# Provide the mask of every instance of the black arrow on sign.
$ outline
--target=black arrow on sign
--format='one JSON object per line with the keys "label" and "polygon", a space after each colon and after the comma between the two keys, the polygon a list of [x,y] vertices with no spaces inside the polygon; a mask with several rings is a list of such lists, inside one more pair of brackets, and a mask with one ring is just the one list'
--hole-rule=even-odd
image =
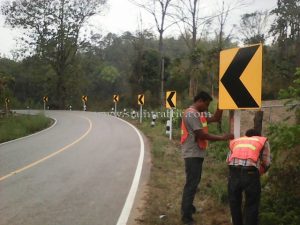
{"label": "black arrow on sign", "polygon": [[171,92],[167,99],[167,101],[171,108],[175,108],[175,106],[173,102],[172,103],[172,99],[175,93],[175,91]]}
{"label": "black arrow on sign", "polygon": [[246,88],[239,78],[242,74],[259,47],[259,45],[239,49],[233,60],[230,65],[221,79],[222,83],[231,97],[239,108],[254,108],[259,107],[257,103]]}
{"label": "black arrow on sign", "polygon": [[117,100],[118,96],[119,95],[115,95],[114,97],[114,101],[117,102],[118,102],[118,98]]}
{"label": "black arrow on sign", "polygon": [[139,99],[138,100],[141,105],[143,105],[144,104],[143,99],[144,95],[140,95]]}

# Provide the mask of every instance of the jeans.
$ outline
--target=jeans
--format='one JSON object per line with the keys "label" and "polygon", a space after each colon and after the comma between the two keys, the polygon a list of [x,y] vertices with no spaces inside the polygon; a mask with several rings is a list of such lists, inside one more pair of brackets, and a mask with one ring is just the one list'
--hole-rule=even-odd
{"label": "jeans", "polygon": [[199,184],[200,183],[202,170],[203,158],[196,157],[194,158],[184,158],[185,164],[186,182],[183,191],[181,209],[182,215],[182,219],[185,220],[192,220],[192,214],[194,213],[195,209],[193,205],[194,198]]}
{"label": "jeans", "polygon": [[[233,225],[258,225],[258,219],[261,188],[259,170],[254,167],[234,167],[230,166],[229,169],[228,188],[229,202]],[[243,212],[242,211],[242,195],[244,191],[245,200]]]}

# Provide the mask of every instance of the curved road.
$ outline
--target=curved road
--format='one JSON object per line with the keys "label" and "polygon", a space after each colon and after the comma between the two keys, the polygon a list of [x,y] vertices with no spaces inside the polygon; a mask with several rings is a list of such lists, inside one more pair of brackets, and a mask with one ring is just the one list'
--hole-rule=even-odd
{"label": "curved road", "polygon": [[56,119],[55,125],[49,129],[28,137],[0,145],[0,225],[105,225],[116,225],[126,224],[131,208],[141,173],[144,155],[144,142],[136,129],[120,119],[99,113],[58,111],[47,111],[47,115]]}

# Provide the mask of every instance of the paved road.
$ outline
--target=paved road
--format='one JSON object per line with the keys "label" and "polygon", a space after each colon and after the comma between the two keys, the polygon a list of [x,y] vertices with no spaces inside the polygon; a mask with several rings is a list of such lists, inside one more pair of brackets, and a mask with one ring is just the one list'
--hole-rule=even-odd
{"label": "paved road", "polygon": [[48,116],[56,119],[56,123],[52,128],[29,137],[12,142],[0,145],[0,225],[109,225],[124,224],[130,210],[130,197],[132,202],[135,193],[134,186],[139,180],[139,171],[143,162],[143,143],[134,128],[119,119],[98,113],[84,112],[47,111]]}

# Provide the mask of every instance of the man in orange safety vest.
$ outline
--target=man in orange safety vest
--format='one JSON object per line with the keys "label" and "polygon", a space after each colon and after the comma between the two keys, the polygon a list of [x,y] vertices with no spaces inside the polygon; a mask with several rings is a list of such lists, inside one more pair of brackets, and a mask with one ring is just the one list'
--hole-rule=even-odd
{"label": "man in orange safety vest", "polygon": [[182,120],[181,128],[182,134],[181,138],[182,150],[185,165],[186,181],[183,191],[181,207],[182,221],[184,224],[193,225],[195,222],[191,215],[196,211],[193,203],[197,188],[201,179],[202,165],[205,155],[205,150],[207,147],[209,140],[218,141],[225,141],[233,138],[233,134],[215,135],[209,133],[207,123],[220,121],[222,114],[222,110],[217,110],[212,117],[206,117],[209,105],[213,98],[207,93],[202,91],[194,97],[194,102],[189,108],[185,110]]}
{"label": "man in orange safety vest", "polygon": [[[229,202],[233,225],[258,225],[258,218],[260,198],[261,189],[260,180],[260,176],[266,172],[270,166],[271,160],[269,144],[266,137],[261,136],[259,132],[253,129],[248,129],[244,137],[237,138],[231,141],[229,146],[230,150],[227,158],[227,162],[229,166],[228,188]],[[244,210],[242,210],[242,199],[243,193],[244,191],[245,199]]]}

